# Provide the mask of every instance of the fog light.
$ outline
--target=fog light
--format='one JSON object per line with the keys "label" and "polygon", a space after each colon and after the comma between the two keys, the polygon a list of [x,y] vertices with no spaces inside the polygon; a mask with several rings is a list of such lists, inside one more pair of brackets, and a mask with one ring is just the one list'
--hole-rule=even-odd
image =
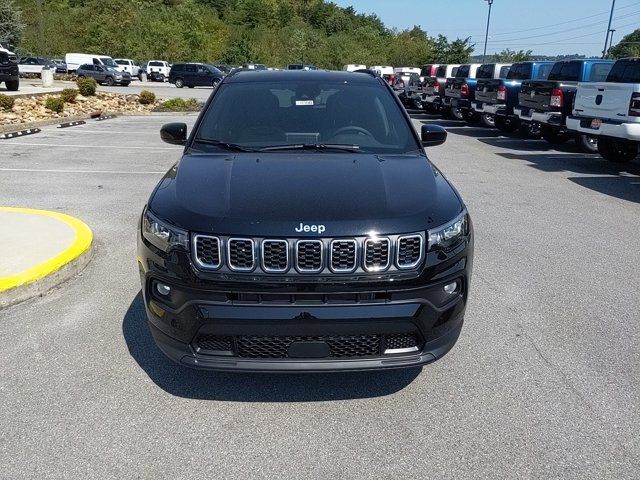
{"label": "fog light", "polygon": [[171,288],[165,284],[157,283],[156,285],[156,289],[159,294],[163,296],[167,296],[171,293]]}
{"label": "fog light", "polygon": [[443,287],[444,292],[449,295],[455,294],[458,288],[458,282],[453,282],[449,284],[448,284]]}

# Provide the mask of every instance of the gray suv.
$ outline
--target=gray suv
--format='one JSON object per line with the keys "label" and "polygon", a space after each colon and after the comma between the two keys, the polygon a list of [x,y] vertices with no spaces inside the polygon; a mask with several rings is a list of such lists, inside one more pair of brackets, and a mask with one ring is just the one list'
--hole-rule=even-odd
{"label": "gray suv", "polygon": [[76,72],[78,78],[89,77],[94,78],[98,83],[110,86],[117,84],[124,86],[128,86],[131,82],[131,75],[126,72],[122,72],[113,67],[101,65],[84,64],[79,66]]}

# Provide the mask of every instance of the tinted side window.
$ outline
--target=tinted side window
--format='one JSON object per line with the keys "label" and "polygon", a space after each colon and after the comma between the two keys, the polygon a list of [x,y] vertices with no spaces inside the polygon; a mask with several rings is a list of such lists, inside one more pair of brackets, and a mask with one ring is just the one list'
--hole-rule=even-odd
{"label": "tinted side window", "polygon": [[640,83],[640,61],[633,61],[625,60],[616,62],[608,75],[606,80],[607,82],[628,83]]}
{"label": "tinted side window", "polygon": [[421,70],[420,76],[426,77],[430,76],[431,70],[431,65],[426,65],[422,67]]}
{"label": "tinted side window", "polygon": [[468,78],[470,71],[470,65],[463,65],[458,68],[458,69],[455,75],[456,78]]}
{"label": "tinted side window", "polygon": [[484,64],[479,67],[476,74],[476,78],[481,79],[490,79],[493,77],[493,73],[495,68],[495,64]]}
{"label": "tinted side window", "polygon": [[459,67],[454,67],[452,70],[452,76],[457,76],[457,73],[459,69]]}
{"label": "tinted side window", "polygon": [[185,66],[182,64],[176,64],[178,65],[173,65],[172,68],[173,71],[180,72],[184,71]]}
{"label": "tinted side window", "polygon": [[94,58],[92,63],[94,64],[92,65],[99,65],[102,63],[96,58]]}
{"label": "tinted side window", "polygon": [[158,67],[163,66],[162,62],[149,62],[149,66]]}
{"label": "tinted side window", "polygon": [[193,73],[197,71],[196,66],[192,64],[187,64],[185,67],[186,71],[189,72]]}
{"label": "tinted side window", "polygon": [[443,78],[446,76],[446,66],[440,66],[439,68],[438,66],[436,73],[436,77]]}
{"label": "tinted side window", "polygon": [[588,81],[595,82],[604,82],[612,68],[613,64],[609,63],[598,63],[592,65]]}
{"label": "tinted side window", "polygon": [[504,66],[500,68],[500,69],[498,77],[499,78],[503,79],[507,77],[508,72],[510,71],[510,67],[508,66]]}

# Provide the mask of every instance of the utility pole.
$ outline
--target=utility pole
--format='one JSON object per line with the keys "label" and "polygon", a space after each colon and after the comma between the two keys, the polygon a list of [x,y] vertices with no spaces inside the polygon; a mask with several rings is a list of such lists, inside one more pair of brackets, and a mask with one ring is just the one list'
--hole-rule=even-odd
{"label": "utility pole", "polygon": [[615,0],[612,0],[612,3],[610,15],[608,24],[604,47],[602,54],[602,58],[605,58],[607,53],[607,46],[609,39],[609,34],[611,31],[611,27],[612,19],[615,7]]}
{"label": "utility pole", "polygon": [[490,21],[492,4],[494,0],[484,0],[487,1],[489,6],[487,22],[486,30],[484,47],[482,63],[485,63],[486,52],[487,48],[488,36]]}

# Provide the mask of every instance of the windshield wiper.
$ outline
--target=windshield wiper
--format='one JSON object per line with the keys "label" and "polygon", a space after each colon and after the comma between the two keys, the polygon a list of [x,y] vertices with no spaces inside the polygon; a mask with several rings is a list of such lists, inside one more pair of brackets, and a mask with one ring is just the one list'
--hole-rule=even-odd
{"label": "windshield wiper", "polygon": [[212,140],[208,139],[196,138],[195,142],[202,143],[208,145],[212,145],[217,146],[223,148],[227,150],[249,152],[254,152],[258,150],[243,146],[238,144],[226,142],[218,140]]}
{"label": "windshield wiper", "polygon": [[293,150],[327,150],[331,149],[336,150],[340,150],[352,153],[358,153],[360,149],[359,145],[349,144],[322,144],[318,143],[316,144],[310,143],[308,144],[290,144],[269,146],[258,149],[261,151],[270,151]]}

